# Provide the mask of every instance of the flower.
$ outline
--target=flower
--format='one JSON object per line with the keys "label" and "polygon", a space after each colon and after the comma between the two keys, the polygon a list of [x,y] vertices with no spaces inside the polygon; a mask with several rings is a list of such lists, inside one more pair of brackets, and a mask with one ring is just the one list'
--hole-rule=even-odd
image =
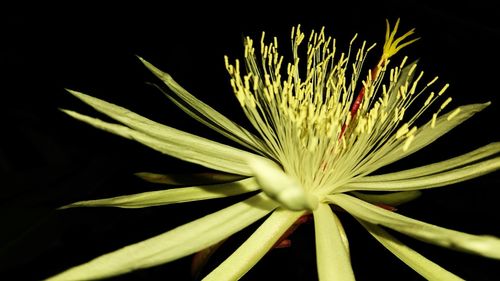
{"label": "flower", "polygon": [[[306,38],[300,27],[293,28],[291,34],[293,58],[282,72],[283,56],[279,55],[277,38],[267,45],[263,33],[258,56],[250,37],[245,40],[245,73],[241,72],[240,62],[225,60],[232,87],[242,108],[258,135],[241,127],[196,98],[174,81],[172,77],[140,58],[144,65],[166,84],[171,91],[166,96],[190,116],[247,149],[241,149],[216,142],[154,122],[117,105],[71,90],[73,95],[122,124],[110,123],[69,110],[62,110],[71,116],[98,128],[139,142],[165,154],[221,172],[242,176],[220,183],[170,189],[74,203],[65,207],[98,206],[138,208],[217,198],[252,192],[257,193],[243,201],[154,237],[101,256],[49,278],[49,280],[80,280],[104,278],[168,262],[206,249],[262,218],[268,216],[252,235],[218,267],[206,276],[204,280],[235,280],[241,277],[273,247],[303,215],[312,213],[315,231],[318,275],[321,280],[353,280],[348,240],[340,221],[330,206],[334,205],[355,217],[370,234],[397,257],[427,279],[456,280],[460,278],[401,243],[385,229],[391,229],[424,242],[500,260],[500,241],[497,237],[472,235],[440,227],[406,217],[395,212],[389,207],[415,199],[420,195],[420,190],[448,185],[473,178],[500,169],[500,143],[492,143],[455,158],[416,168],[383,174],[373,174],[379,169],[418,151],[486,107],[489,103],[465,105],[441,114],[452,98],[445,99],[426,123],[416,126],[419,117],[441,99],[448,86],[444,85],[435,93],[426,94],[429,87],[436,83],[437,77],[428,83],[422,82],[423,72],[416,72],[416,62],[407,64],[406,58],[395,67],[389,68],[391,58],[404,47],[418,39],[408,40],[414,29],[397,38],[399,19],[392,32],[388,23],[381,59],[367,74],[363,69],[365,58],[375,45],[368,47],[364,41],[355,54],[351,52],[354,39],[350,42],[349,52],[338,54],[335,40],[325,36],[324,30],[309,33],[306,55],[302,61],[300,47]],[[157,181],[158,175],[142,174],[145,179]]]}

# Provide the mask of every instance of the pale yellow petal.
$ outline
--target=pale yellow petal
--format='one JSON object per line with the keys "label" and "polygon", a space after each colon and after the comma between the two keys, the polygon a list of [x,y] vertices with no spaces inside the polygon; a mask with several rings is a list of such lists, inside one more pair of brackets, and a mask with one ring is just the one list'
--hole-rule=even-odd
{"label": "pale yellow petal", "polygon": [[270,216],[245,242],[222,263],[208,275],[203,279],[204,281],[215,280],[219,281],[228,280],[237,280],[243,276],[249,270],[265,255],[287,230],[304,212],[295,212],[284,209],[279,209],[274,212]]}
{"label": "pale yellow petal", "polygon": [[[234,174],[250,176],[251,172],[247,164],[243,159],[250,156],[259,157],[248,152],[190,134],[165,126],[162,129],[161,133],[164,137],[158,138],[158,134],[150,135],[121,125],[105,122],[99,119],[80,114],[76,112],[68,110],[62,110],[76,119],[87,123],[95,127],[141,143],[163,153],[186,161],[204,166],[212,169]],[[151,130],[157,130],[153,126]]]}
{"label": "pale yellow petal", "polygon": [[[374,160],[367,163],[360,169],[359,174],[367,175],[382,167],[397,161],[414,153],[425,147],[470,118],[475,114],[481,111],[491,104],[490,103],[476,104],[472,104],[459,107],[437,118],[434,126],[432,126],[432,120],[421,127],[415,132],[413,140],[405,151],[405,142],[398,142],[389,144],[384,146],[375,152],[370,157]],[[451,115],[455,115],[449,120],[448,120]]]}
{"label": "pale yellow petal", "polygon": [[330,202],[339,206],[355,217],[359,219],[373,224],[382,225],[412,237],[423,241],[452,249],[471,253],[495,259],[500,259],[500,239],[496,237],[487,235],[474,235],[448,229],[412,219],[385,209],[365,202],[361,200],[346,194],[335,194],[327,197]]}
{"label": "pale yellow petal", "polygon": [[277,203],[261,193],[250,198],[219,211],[183,225],[165,233],[135,244],[130,245],[115,251],[96,258],[86,263],[69,269],[48,279],[52,281],[59,280],[63,281],[72,280],[94,280],[122,274],[132,271],[165,263],[199,251],[212,245],[240,230],[263,217],[277,207]]}
{"label": "pale yellow petal", "polygon": [[464,280],[463,279],[450,272],[426,258],[417,252],[405,245],[393,236],[379,226],[365,222],[361,220],[358,220],[373,237],[392,253],[402,261],[426,279],[439,281],[443,280],[452,281]]}
{"label": "pale yellow petal", "polygon": [[421,177],[389,181],[372,181],[354,182],[346,184],[338,189],[338,191],[343,192],[354,190],[363,191],[405,191],[426,189],[444,186],[464,181],[481,176],[485,174],[493,172],[500,169],[500,157],[495,157],[495,158],[448,171]]}
{"label": "pale yellow petal", "polygon": [[156,76],[165,83],[174,94],[183,101],[186,105],[180,102],[171,96],[166,94],[168,98],[176,104],[180,108],[194,119],[227,137],[257,152],[263,152],[267,153],[266,145],[257,137],[242,127],[232,121],[214,109],[198,99],[191,94],[175,81],[169,74],[162,71],[140,57],[139,58],[142,63]]}
{"label": "pale yellow petal", "polygon": [[339,220],[333,212],[328,204],[319,204],[318,208],[313,212],[314,218],[316,247],[317,265],[319,280],[323,281],[350,280],[355,280],[350,260],[349,252],[343,237],[343,232],[344,232]]}
{"label": "pale yellow petal", "polygon": [[219,172],[211,171],[212,172],[188,173],[160,174],[156,173],[144,172],[140,172],[133,174],[135,175],[143,180],[153,183],[169,185],[181,185],[185,186],[190,185],[201,185],[210,184],[231,182],[240,180],[244,178],[243,176]]}
{"label": "pale yellow petal", "polygon": [[[76,91],[67,90],[72,94],[98,111],[105,114],[129,127],[160,139],[172,142],[180,141],[184,142],[186,146],[199,149],[198,145],[201,140],[206,141],[206,139],[173,128],[150,120],[127,109],[113,104]],[[208,141],[202,146],[206,146],[206,150],[212,149],[212,146],[223,146],[230,149],[239,151],[243,154],[251,155],[251,153],[218,143],[212,141]]]}
{"label": "pale yellow petal", "polygon": [[76,207],[108,207],[131,208],[139,208],[157,206],[203,200],[226,197],[255,191],[259,189],[257,182],[252,178],[242,180],[228,183],[188,187],[176,188],[165,190],[146,192],[137,194],[120,196],[111,198],[84,201],[76,202],[66,206],[61,209]]}
{"label": "pale yellow petal", "polygon": [[415,168],[392,173],[361,177],[354,180],[354,182],[377,182],[407,179],[435,174],[469,164],[492,156],[496,154],[500,153],[500,142],[495,142],[482,147],[475,150],[459,156],[443,161]]}
{"label": "pale yellow petal", "polygon": [[361,199],[370,203],[375,204],[386,204],[392,206],[397,206],[419,198],[421,195],[421,191],[415,190],[417,191],[409,191],[395,192],[384,194],[372,194],[357,192],[352,192],[352,194]]}

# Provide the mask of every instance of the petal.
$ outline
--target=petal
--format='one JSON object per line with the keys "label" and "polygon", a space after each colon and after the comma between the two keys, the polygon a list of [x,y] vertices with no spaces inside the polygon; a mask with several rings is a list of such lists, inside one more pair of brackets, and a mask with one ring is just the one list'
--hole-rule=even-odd
{"label": "petal", "polygon": [[348,248],[345,242],[345,233],[339,220],[333,212],[328,204],[319,204],[318,208],[313,212],[314,218],[315,232],[316,248],[317,264],[319,280],[323,281],[334,280],[355,280],[350,260]]}
{"label": "petal", "polygon": [[495,157],[495,158],[452,170],[426,176],[423,176],[415,178],[389,181],[368,181],[348,183],[339,188],[338,191],[342,192],[354,190],[375,191],[405,191],[434,188],[452,184],[471,179],[500,169],[500,157]]}
{"label": "petal", "polygon": [[405,245],[382,228],[376,225],[359,220],[359,221],[372,236],[377,240],[386,248],[402,261],[426,279],[429,280],[463,280],[463,279],[448,271],[441,267]]}
{"label": "petal", "polygon": [[[80,114],[76,112],[68,110],[62,110],[66,113],[74,118],[87,123],[95,127],[141,143],[165,154],[193,163],[201,165],[216,170],[235,174],[251,176],[251,172],[247,164],[243,159],[250,156],[259,157],[248,152],[222,144],[165,126],[158,128],[145,123],[143,125],[143,130],[157,132],[150,134],[134,130],[127,127],[116,124],[105,122],[99,119]],[[122,119],[128,117],[123,116],[118,118]],[[161,139],[157,135],[162,135]]]}
{"label": "petal", "polygon": [[215,280],[238,280],[256,264],[273,246],[276,242],[298,218],[304,214],[304,212],[295,212],[284,209],[279,209],[274,212],[270,216],[245,242],[222,263],[208,275],[203,279],[204,281]]}
{"label": "petal", "polygon": [[142,58],[138,57],[145,66],[156,76],[165,83],[174,94],[184,102],[184,104],[167,94],[165,95],[180,108],[194,119],[207,126],[228,138],[257,152],[262,152],[267,151],[265,144],[257,137],[245,129],[218,112],[192,95],[181,86],[167,73],[160,70]]}
{"label": "petal", "polygon": [[344,194],[334,194],[327,197],[330,202],[339,206],[355,217],[373,224],[382,225],[412,237],[423,241],[452,249],[471,253],[491,258],[500,259],[500,239],[496,237],[484,235],[473,235],[440,227],[413,219],[404,216],[384,209],[368,203],[354,197]]}
{"label": "petal", "polygon": [[165,233],[96,258],[84,264],[72,268],[48,279],[52,281],[57,280],[91,280],[104,278],[126,273],[138,269],[150,267],[168,262],[199,251],[212,245],[240,230],[271,212],[276,207],[276,203],[263,194],[260,194],[219,211],[183,225]]}
{"label": "petal", "polygon": [[403,191],[401,192],[394,192],[386,194],[369,194],[358,192],[352,192],[352,194],[364,201],[374,204],[386,204],[392,206],[398,206],[418,198],[422,195],[420,191]]}
{"label": "petal", "polygon": [[148,182],[160,184],[171,185],[199,185],[221,183],[231,182],[240,180],[244,178],[243,176],[225,173],[218,172],[212,171],[214,172],[189,173],[185,173],[181,174],[177,173],[173,174],[162,174],[146,172],[141,172],[135,173],[135,177],[136,176]]}
{"label": "petal", "polygon": [[174,141],[175,136],[179,135],[190,136],[195,139],[192,141],[185,144],[191,146],[197,144],[197,140],[201,139],[206,140],[206,139],[186,133],[153,121],[143,117],[127,109],[102,100],[75,91],[67,90],[72,94],[98,111],[134,129],[155,137],[165,140]]}
{"label": "petal", "polygon": [[178,188],[156,191],[146,192],[142,193],[95,200],[82,201],[73,203],[61,208],[63,209],[75,207],[109,207],[132,208],[139,208],[157,206],[210,199],[218,198],[236,195],[258,190],[259,188],[256,181],[252,178],[229,183],[198,186]]}
{"label": "petal", "polygon": [[[490,102],[486,103],[480,104],[473,104],[461,106],[438,118],[437,119],[433,128],[432,121],[430,121],[416,131],[413,141],[406,151],[404,148],[405,142],[403,141],[390,143],[382,147],[371,155],[370,156],[370,160],[365,162],[357,174],[367,175],[382,167],[390,164],[416,152],[428,145],[454,128],[485,108],[490,105]],[[449,119],[451,115],[453,118]]]}
{"label": "petal", "polygon": [[494,155],[500,153],[500,142],[495,142],[482,147],[457,157],[452,158],[447,160],[411,169],[385,174],[361,177],[353,181],[357,182],[363,182],[388,181],[415,178],[439,173],[445,171],[484,159]]}

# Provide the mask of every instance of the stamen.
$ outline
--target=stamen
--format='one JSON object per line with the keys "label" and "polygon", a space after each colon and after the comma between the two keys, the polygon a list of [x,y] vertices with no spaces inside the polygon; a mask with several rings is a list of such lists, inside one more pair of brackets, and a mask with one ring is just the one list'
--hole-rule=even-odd
{"label": "stamen", "polygon": [[[248,74],[241,75],[238,60],[232,66],[225,56],[226,69],[231,76],[231,85],[246,115],[269,147],[269,151],[282,166],[281,172],[288,177],[299,180],[290,191],[274,190],[271,185],[263,187],[264,192],[288,208],[300,208],[292,204],[305,205],[309,191],[304,193],[301,186],[306,186],[311,190],[331,185],[338,179],[351,173],[358,167],[370,162],[374,151],[385,149],[385,142],[389,144],[396,140],[403,140],[403,149],[408,149],[415,137],[416,129],[413,122],[434,100],[437,95],[432,92],[426,99],[423,107],[408,121],[404,122],[409,107],[420,94],[418,84],[423,76],[423,71],[413,80],[417,64],[406,65],[408,58],[404,58],[395,68],[387,68],[391,57],[414,40],[404,41],[412,34],[412,30],[396,38],[399,20],[392,31],[388,30],[380,61],[365,73],[362,66],[368,53],[375,45],[362,42],[357,50],[352,49],[358,34],[350,41],[348,52],[336,54],[336,40],[325,36],[324,29],[308,34],[304,46],[301,45],[306,35],[300,30],[300,26],[293,27],[291,33],[293,59],[286,63],[286,78],[282,78],[281,68],[284,58],[277,52],[278,40],[274,36],[270,43],[266,43],[265,32],[260,39],[260,63],[254,53],[253,42],[248,38],[245,42],[245,64]],[[433,117],[432,126],[436,124],[436,117],[449,101],[445,102]],[[390,77],[387,84],[382,83],[385,73]],[[442,94],[449,86],[445,85],[438,95]],[[436,76],[427,86],[438,80]],[[306,57],[300,58],[300,53],[305,53]],[[453,119],[457,112],[448,116]]]}
{"label": "stamen", "polygon": [[450,84],[446,84],[440,91],[438,94],[438,96],[440,96],[448,89],[449,85]]}
{"label": "stamen", "polygon": [[432,117],[431,128],[435,128],[436,121],[437,117],[437,113],[434,113]]}
{"label": "stamen", "polygon": [[440,107],[440,111],[444,109],[452,100],[451,96],[450,98],[449,96],[442,104]]}
{"label": "stamen", "polygon": [[449,121],[453,118],[460,113],[461,109],[459,108],[455,109],[447,118],[447,121]]}
{"label": "stamen", "polygon": [[437,75],[434,79],[429,82],[428,82],[426,86],[428,87],[435,83],[439,78]]}

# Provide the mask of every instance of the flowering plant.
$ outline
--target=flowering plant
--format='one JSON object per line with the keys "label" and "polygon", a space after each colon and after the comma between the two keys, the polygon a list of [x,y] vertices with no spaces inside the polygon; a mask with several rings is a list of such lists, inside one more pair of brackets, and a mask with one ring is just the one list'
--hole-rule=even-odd
{"label": "flowering plant", "polygon": [[[451,230],[406,217],[395,212],[393,206],[415,199],[420,195],[420,190],[444,186],[474,178],[496,170],[500,167],[500,143],[492,143],[455,158],[411,169],[376,175],[377,170],[418,151],[488,106],[489,103],[464,105],[441,115],[451,98],[444,99],[428,121],[417,127],[420,117],[442,97],[449,84],[442,86],[439,91],[427,93],[427,89],[437,82],[437,78],[422,83],[423,72],[417,72],[417,62],[407,63],[406,57],[392,69],[390,59],[403,48],[418,39],[409,39],[414,29],[396,38],[399,19],[392,31],[388,23],[381,57],[377,64],[367,72],[362,69],[365,58],[375,45],[367,47],[364,41],[356,53],[352,52],[353,38],[346,53],[338,53],[335,40],[326,36],[324,30],[309,33],[305,58],[301,59],[300,48],[306,37],[299,27],[293,28],[291,34],[293,58],[282,72],[284,57],[279,54],[277,38],[267,45],[264,33],[260,43],[260,55],[256,54],[253,39],[245,38],[245,73],[241,69],[240,62],[225,60],[232,87],[244,112],[258,134],[253,133],[238,125],[192,95],[174,81],[172,77],[140,58],[144,65],[170,89],[167,97],[190,116],[245,148],[245,150],[213,141],[157,123],[121,107],[70,89],[73,95],[122,124],[107,122],[68,110],[62,110],[75,118],[98,128],[139,142],[162,153],[224,173],[214,175],[213,179],[221,179],[220,183],[170,189],[74,203],[68,206],[139,208],[217,198],[253,192],[253,196],[238,203],[154,237],[101,256],[49,278],[49,280],[83,280],[104,278],[165,263],[207,249],[262,218],[267,217],[253,234],[221,264],[203,280],[234,280],[240,278],[274,246],[284,242],[289,231],[306,216],[312,214],[314,221],[318,275],[321,280],[353,280],[348,239],[332,205],[351,214],[377,240],[397,257],[424,277],[433,280],[457,280],[461,279],[400,242],[386,228],[432,244],[500,260],[500,240],[496,237],[474,235]],[[157,181],[162,175],[141,174],[146,180]]]}

